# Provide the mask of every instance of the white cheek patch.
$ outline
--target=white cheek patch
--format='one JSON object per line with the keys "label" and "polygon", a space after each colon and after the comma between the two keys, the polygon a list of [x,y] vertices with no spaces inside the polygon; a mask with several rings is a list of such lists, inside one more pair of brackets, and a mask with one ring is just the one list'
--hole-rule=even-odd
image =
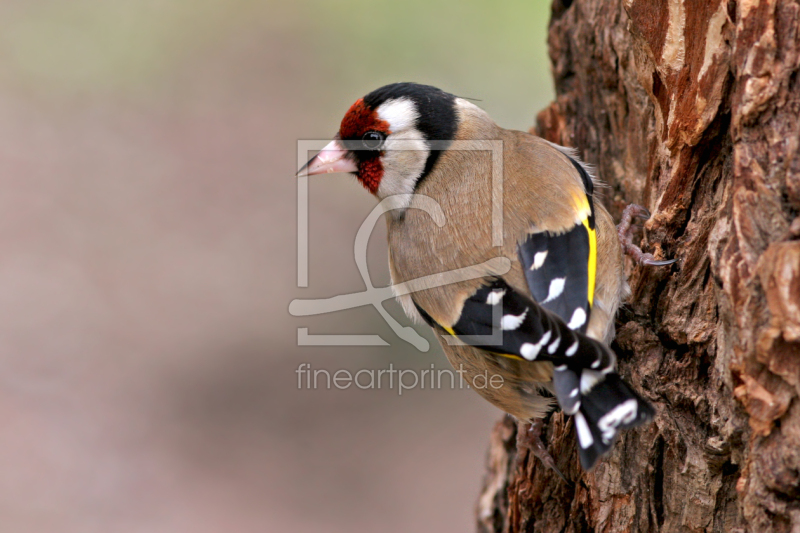
{"label": "white cheek patch", "polygon": [[[420,116],[416,106],[410,98],[403,97],[387,100],[376,109],[378,117],[389,124],[390,133],[382,149],[381,161],[383,168],[383,175],[376,193],[380,199],[395,195],[409,195],[413,193],[418,179],[423,173],[430,151],[424,135],[415,127]],[[403,205],[393,213],[398,214],[409,205]]]}
{"label": "white cheek patch", "polygon": [[377,196],[382,199],[392,195],[405,194],[412,194],[416,183],[424,170],[425,164],[430,153],[427,143],[422,139],[422,135],[417,130],[413,128],[404,132],[390,134],[385,143],[381,160],[384,171],[377,192]]}
{"label": "white cheek patch", "polygon": [[394,133],[400,132],[416,126],[416,122],[419,117],[419,114],[414,103],[408,98],[401,98],[397,99],[391,99],[386,101],[377,108],[377,112],[380,119],[388,122],[390,130]]}

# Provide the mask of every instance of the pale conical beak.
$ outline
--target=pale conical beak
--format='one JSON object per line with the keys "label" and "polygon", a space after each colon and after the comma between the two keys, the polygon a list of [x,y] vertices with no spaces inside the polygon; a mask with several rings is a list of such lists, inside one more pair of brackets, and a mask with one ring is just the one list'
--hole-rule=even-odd
{"label": "pale conical beak", "polygon": [[327,145],[316,155],[307,162],[297,173],[297,177],[339,172],[348,173],[355,173],[359,171],[356,163],[349,151],[344,148],[337,138]]}

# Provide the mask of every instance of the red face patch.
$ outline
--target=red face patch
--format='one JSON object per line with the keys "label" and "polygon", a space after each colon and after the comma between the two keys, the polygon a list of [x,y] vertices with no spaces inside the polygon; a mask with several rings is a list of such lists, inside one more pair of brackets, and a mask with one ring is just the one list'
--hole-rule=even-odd
{"label": "red face patch", "polygon": [[[359,99],[350,108],[341,122],[339,134],[343,140],[360,140],[364,134],[370,131],[375,131],[383,133],[388,136],[391,132],[389,128],[389,123],[379,118],[377,111],[366,104],[363,99]],[[379,156],[380,152],[366,152],[357,151],[356,156],[358,160],[358,178],[361,182],[372,194],[376,193],[383,175],[383,166]],[[369,154],[366,158],[363,154]]]}
{"label": "red face patch", "polygon": [[376,110],[370,108],[361,98],[353,104],[344,117],[341,123],[339,132],[342,139],[360,139],[367,131],[378,131],[386,134],[390,134],[389,126],[388,122],[380,119]]}

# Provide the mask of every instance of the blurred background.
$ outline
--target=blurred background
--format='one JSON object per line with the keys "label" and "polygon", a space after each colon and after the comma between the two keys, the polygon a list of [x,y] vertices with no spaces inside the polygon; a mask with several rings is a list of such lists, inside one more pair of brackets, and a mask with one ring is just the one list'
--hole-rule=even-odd
{"label": "blurred background", "polygon": [[[372,307],[297,319],[288,314],[289,301],[364,290],[351,252],[356,231],[376,202],[350,176],[328,176],[310,179],[309,288],[297,288],[296,141],[329,138],[352,102],[378,86],[395,81],[419,81],[477,100],[503,126],[526,130],[553,95],[545,46],[549,3],[543,0],[501,2],[165,0],[0,0],[0,532],[85,532],[443,531],[472,531],[489,432],[500,413],[468,390],[301,390],[295,371],[302,362],[318,369],[449,368],[437,346],[424,354],[397,338]],[[297,327],[308,327],[311,334],[366,333],[381,335],[391,347],[297,347]],[[374,284],[388,285],[384,225],[379,222],[370,244],[369,261]],[[398,305],[389,301],[386,309],[406,325]]]}

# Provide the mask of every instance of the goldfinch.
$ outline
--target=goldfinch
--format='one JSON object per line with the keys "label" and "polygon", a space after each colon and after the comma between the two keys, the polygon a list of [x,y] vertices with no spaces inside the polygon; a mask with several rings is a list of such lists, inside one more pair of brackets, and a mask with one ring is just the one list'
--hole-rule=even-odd
{"label": "goldfinch", "polygon": [[[364,187],[380,200],[393,197],[392,210],[387,213],[390,270],[393,285],[467,268],[478,268],[478,277],[446,284],[434,284],[398,297],[408,317],[434,327],[448,361],[468,378],[479,375],[502,376],[502,386],[475,388],[488,401],[521,421],[532,421],[531,434],[538,438],[542,420],[558,404],[567,415],[573,415],[582,466],[589,470],[611,447],[619,430],[644,424],[654,416],[654,409],[627,385],[615,371],[615,356],[607,345],[614,336],[614,318],[620,303],[629,291],[623,270],[623,248],[611,216],[595,198],[592,174],[571,151],[524,132],[503,129],[475,104],[431,86],[398,82],[382,87],[355,101],[343,118],[336,138],[299,171],[305,176],[338,171],[354,174]],[[487,150],[454,149],[458,141],[494,141],[501,149],[500,195],[498,199],[498,163]],[[441,208],[445,222],[441,225],[423,204],[432,200]],[[533,451],[554,469],[554,463],[541,445]],[[488,268],[494,258],[505,258],[506,269]],[[645,253],[639,262],[664,265]],[[634,247],[622,228],[623,245],[633,251]]]}

